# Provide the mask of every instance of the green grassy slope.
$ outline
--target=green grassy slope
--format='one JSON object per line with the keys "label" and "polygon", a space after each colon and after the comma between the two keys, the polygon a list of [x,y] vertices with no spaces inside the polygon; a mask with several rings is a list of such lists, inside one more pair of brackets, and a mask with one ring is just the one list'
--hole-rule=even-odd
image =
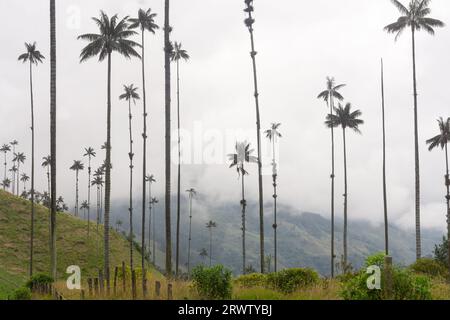
{"label": "green grassy slope", "polygon": [[[16,284],[22,285],[28,274],[31,205],[29,201],[14,196],[0,190],[0,298]],[[87,237],[87,222],[62,213],[57,215],[57,256],[58,278],[64,278],[67,266],[78,265],[82,271],[82,278],[94,275],[103,265],[103,226],[99,226],[98,233],[95,223],[91,223],[90,238]],[[34,273],[49,272],[49,210],[41,206],[36,206],[34,265]],[[118,266],[124,261],[129,265],[129,244],[123,236],[112,230],[110,234],[111,260],[111,268]],[[141,257],[135,250],[135,264],[139,264]]]}

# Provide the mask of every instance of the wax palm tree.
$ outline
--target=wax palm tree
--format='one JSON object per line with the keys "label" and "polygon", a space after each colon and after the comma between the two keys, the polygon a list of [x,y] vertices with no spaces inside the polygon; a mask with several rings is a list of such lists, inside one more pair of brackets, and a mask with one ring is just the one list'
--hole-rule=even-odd
{"label": "wax palm tree", "polygon": [[51,66],[50,71],[51,75],[50,88],[50,142],[51,168],[51,187],[49,192],[51,193],[50,228],[50,274],[55,280],[57,277],[56,240],[56,222],[57,206],[56,199],[57,201],[56,182],[56,61],[56,11],[55,0],[50,0],[50,58]]}
{"label": "wax palm tree", "polygon": [[[331,167],[332,171],[330,176],[331,178],[331,277],[334,277],[335,259],[336,258],[335,251],[335,196],[335,158],[334,129],[335,128],[331,127],[331,157],[332,163]],[[335,79],[331,77],[327,77],[326,82],[326,90],[322,91],[318,96],[318,99],[324,100],[326,104],[330,111],[330,115],[334,113],[334,103],[335,99],[341,102],[344,98],[338,91],[344,87],[345,87],[345,84],[335,85]]]}
{"label": "wax palm tree", "polygon": [[9,188],[10,188],[11,182],[12,181],[8,178],[6,178],[2,181],[1,185],[3,188],[5,190]]}
{"label": "wax palm tree", "polygon": [[243,269],[243,273],[245,273],[246,267],[246,212],[247,202],[245,198],[245,177],[248,173],[245,168],[247,163],[257,163],[258,159],[252,155],[254,151],[251,146],[248,142],[245,141],[240,143],[236,143],[235,149],[237,153],[229,155],[229,160],[231,161],[230,168],[236,168],[238,176],[241,180],[241,188],[242,198],[241,202],[242,222],[242,247]]}
{"label": "wax palm tree", "polygon": [[133,161],[134,157],[133,148],[132,123],[132,119],[131,102],[136,104],[136,100],[140,99],[139,95],[137,92],[138,88],[137,88],[132,84],[128,86],[124,85],[124,93],[118,97],[120,100],[124,100],[128,102],[128,109],[129,113],[128,117],[129,127],[129,135],[130,147],[128,155],[130,164],[129,167],[130,171],[129,184],[129,217],[130,227],[129,231],[130,247],[130,267],[132,271],[134,270],[133,251],[133,188],[133,168],[134,170]]}
{"label": "wax palm tree", "polygon": [[152,253],[153,257],[152,256],[153,265],[155,265],[156,261],[156,206],[159,202],[160,201],[156,198],[152,198],[151,203],[153,210],[153,219],[152,223],[153,227],[152,233],[153,233],[152,245],[153,245],[152,249]]}
{"label": "wax palm tree", "polygon": [[24,188],[24,192],[26,192],[26,184],[30,179],[30,178],[26,173],[22,173],[20,180],[23,184]]}
{"label": "wax palm tree", "polygon": [[87,210],[88,228],[88,238],[89,236],[90,230],[89,226],[90,216],[91,194],[91,174],[92,170],[91,165],[92,158],[96,158],[96,153],[94,149],[91,147],[87,147],[89,148],[85,148],[85,153],[83,156],[88,158],[88,190],[87,203],[88,205],[86,209]]}
{"label": "wax palm tree", "polygon": [[399,0],[391,0],[394,6],[400,11],[401,15],[396,22],[388,25],[383,29],[387,32],[396,34],[396,41],[404,30],[410,29],[412,37],[412,49],[413,71],[414,106],[414,129],[415,151],[415,199],[416,231],[416,258],[421,259],[421,241],[420,218],[420,173],[419,150],[418,114],[417,86],[416,71],[416,60],[415,33],[424,30],[433,36],[435,32],[433,28],[444,27],[444,23],[442,21],[429,17],[431,10],[429,6],[432,0],[411,0],[408,7],[404,6]]}
{"label": "wax palm tree", "polygon": [[86,219],[86,213],[88,209],[89,211],[89,205],[88,201],[83,201],[80,207],[81,210],[83,210],[84,219]]}
{"label": "wax palm tree", "polygon": [[[130,19],[130,28],[134,29],[139,28],[141,32],[141,43],[142,57],[141,61],[142,65],[142,79],[143,101],[143,155],[142,192],[142,227],[143,231],[142,234],[143,244],[145,237],[145,227],[146,197],[146,184],[145,177],[147,170],[146,166],[147,162],[146,160],[147,152],[147,115],[148,117],[147,109],[145,69],[145,32],[148,31],[153,34],[159,27],[155,22],[156,14],[149,8],[147,11],[139,9],[137,18]],[[145,258],[142,254],[142,270],[145,270]],[[145,296],[146,293],[146,287],[143,287]],[[145,272],[142,272],[142,277],[146,276]],[[143,278],[143,286],[145,286],[145,278]]]}
{"label": "wax palm tree", "polygon": [[116,221],[116,231],[119,232],[122,225],[123,225],[123,221],[119,219]]}
{"label": "wax palm tree", "polygon": [[206,248],[202,248],[199,252],[199,256],[202,258],[203,262],[204,264],[204,262],[208,256],[208,250],[207,252]]}
{"label": "wax palm tree", "polygon": [[343,234],[344,242],[344,257],[343,255],[344,271],[348,265],[348,244],[347,240],[348,234],[348,190],[347,167],[347,159],[346,136],[346,128],[350,129],[357,133],[362,133],[359,129],[360,125],[364,124],[364,121],[358,118],[362,115],[361,110],[352,111],[351,109],[352,107],[350,103],[347,103],[344,108],[340,103],[338,108],[334,108],[335,114],[330,114],[328,115],[325,123],[329,128],[333,127],[335,128],[341,126],[343,133],[344,173],[344,236]]}
{"label": "wax palm tree", "polygon": [[[4,153],[4,179],[8,178],[7,177],[7,153],[11,151],[11,146],[9,144],[5,144],[0,148],[0,152]],[[5,188],[4,189],[5,191]]]}
{"label": "wax palm tree", "polygon": [[188,276],[190,276],[190,264],[191,250],[192,230],[192,220],[193,198],[197,195],[197,191],[193,188],[186,190],[187,194],[188,192],[189,200],[189,229],[188,248],[188,259],[187,264],[188,272]]}
{"label": "wax palm tree", "polygon": [[[156,183],[156,179],[155,179],[154,175],[147,175],[145,179],[146,181],[149,185],[149,215],[148,219],[149,223],[148,228],[148,246],[149,258],[150,256],[151,251],[150,247],[151,239],[152,215],[152,187],[153,183]],[[150,263],[150,258],[149,261]]]}
{"label": "wax palm tree", "polygon": [[[277,197],[278,199],[277,190],[277,181],[278,173],[276,159],[276,143],[278,139],[282,137],[281,133],[279,131],[281,124],[279,123],[272,123],[271,128],[265,131],[266,138],[268,138],[272,144],[272,149],[273,157],[272,161],[273,173],[272,173],[274,193],[273,195],[274,203],[274,221],[273,225],[274,233],[274,271],[277,272],[277,227],[278,229],[277,220]],[[270,268],[270,265],[267,267]]]}
{"label": "wax palm tree", "polygon": [[50,175],[51,161],[51,156],[49,155],[47,156],[42,158],[43,161],[41,165],[45,170],[46,168],[47,181],[48,187],[48,192],[51,193],[51,179]]}
{"label": "wax palm tree", "polygon": [[30,44],[25,42],[26,52],[18,57],[18,60],[29,64],[30,97],[31,101],[31,128],[32,138],[31,167],[31,222],[30,251],[30,262],[29,273],[31,277],[33,273],[33,255],[34,233],[34,217],[35,213],[34,196],[34,186],[35,182],[34,180],[35,176],[34,159],[35,154],[34,150],[35,146],[34,121],[34,108],[33,85],[33,65],[37,65],[43,62],[44,56],[36,48],[36,43]]}
{"label": "wax palm tree", "polygon": [[110,254],[109,233],[110,229],[109,225],[110,213],[111,181],[111,84],[112,54],[114,51],[127,58],[136,57],[141,58],[134,48],[141,45],[129,39],[137,33],[129,29],[128,22],[128,16],[120,20],[117,15],[109,18],[107,14],[102,11],[99,18],[93,18],[99,29],[100,34],[85,34],[78,37],[78,39],[89,41],[89,44],[82,50],[79,61],[83,62],[98,55],[100,63],[107,59],[108,66],[107,87],[107,129],[105,183],[105,202],[104,225],[104,267],[108,294],[110,289]]}
{"label": "wax palm tree", "polygon": [[[439,147],[445,151],[446,175],[445,174],[446,197],[445,196],[447,207],[447,230],[448,234],[447,239],[450,239],[450,175],[449,166],[448,149],[448,145],[450,141],[450,117],[446,121],[441,117],[438,121],[440,133],[436,136],[426,141],[429,146],[429,150],[431,151]],[[450,246],[448,246],[448,267],[450,272]]]}
{"label": "wax palm tree", "polygon": [[79,215],[79,206],[78,208],[79,200],[79,172],[83,170],[84,170],[84,165],[81,161],[77,160],[74,160],[73,165],[69,169],[75,171],[76,175],[76,192],[75,211],[75,216],[78,217]]}
{"label": "wax palm tree", "polygon": [[171,225],[171,64],[170,59],[172,51],[172,45],[170,39],[170,34],[172,30],[170,23],[170,0],[164,0],[164,32],[165,70],[165,226],[166,230],[165,234],[166,246],[166,272],[170,278],[172,275],[172,248]]}
{"label": "wax palm tree", "polygon": [[246,8],[243,10],[248,14],[248,18],[244,22],[248,29],[250,34],[251,46],[251,51],[250,53],[252,61],[253,70],[254,92],[256,111],[257,137],[258,174],[259,190],[259,207],[260,229],[260,257],[261,273],[265,273],[264,262],[265,258],[264,247],[264,210],[263,187],[262,165],[261,148],[261,125],[260,114],[259,97],[257,76],[256,59],[257,53],[255,49],[254,36],[254,29],[253,27],[255,20],[252,15],[254,11],[253,0],[245,0]]}
{"label": "wax palm tree", "polygon": [[97,189],[96,202],[97,200],[97,214],[96,219],[97,231],[98,233],[98,229],[100,222],[101,204],[100,206],[101,198],[101,191],[100,191],[104,184],[103,177],[102,175],[96,175],[91,183],[91,185],[96,187]]}
{"label": "wax palm tree", "polygon": [[177,71],[177,130],[178,158],[177,186],[177,219],[176,242],[176,274],[178,277],[179,269],[179,262],[180,240],[180,224],[181,188],[181,151],[180,118],[180,60],[182,59],[186,61],[190,58],[186,50],[182,49],[182,44],[175,42],[172,48],[171,57],[171,61],[176,63]]}
{"label": "wax palm tree", "polygon": [[386,161],[386,131],[385,110],[385,106],[384,83],[384,68],[383,59],[381,59],[381,85],[382,107],[382,125],[383,139],[382,137],[383,143],[383,167],[382,171],[383,181],[383,203],[384,215],[385,237],[385,253],[388,257],[389,253],[389,228],[388,217],[387,194]]}
{"label": "wax palm tree", "polygon": [[21,152],[14,154],[14,158],[13,160],[16,164],[17,162],[17,170],[16,174],[17,178],[16,187],[17,188],[16,195],[19,196],[19,192],[20,170],[20,165],[25,163],[26,157],[23,152],[22,154]]}
{"label": "wax palm tree", "polygon": [[[20,143],[16,140],[13,140],[10,144],[12,147],[12,154],[13,156],[16,152],[16,149],[19,144]],[[12,189],[12,190],[16,190],[15,189],[16,178],[14,174],[11,181]],[[13,164],[12,168],[16,167],[16,164],[13,160]],[[9,171],[15,174],[16,170]],[[14,194],[14,191],[13,192]]]}
{"label": "wax palm tree", "polygon": [[212,221],[210,221],[206,224],[206,228],[209,230],[210,246],[209,256],[210,260],[210,268],[212,265],[212,234],[213,228],[216,228],[217,226],[216,222]]}
{"label": "wax palm tree", "polygon": [[15,162],[13,162],[14,164],[9,170],[10,173],[11,171],[11,193],[14,194],[15,192],[16,177],[17,169],[17,165],[16,167]]}

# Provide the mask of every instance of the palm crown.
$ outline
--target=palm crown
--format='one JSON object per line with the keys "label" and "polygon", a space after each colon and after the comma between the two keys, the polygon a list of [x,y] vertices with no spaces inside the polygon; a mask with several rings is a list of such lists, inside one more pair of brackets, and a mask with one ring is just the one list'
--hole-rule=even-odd
{"label": "palm crown", "polygon": [[92,147],[87,147],[89,148],[85,148],[85,154],[82,156],[87,157],[96,157],[96,153]]}
{"label": "palm crown", "polygon": [[440,132],[440,134],[428,140],[427,139],[427,144],[429,144],[429,149],[430,151],[439,146],[443,149],[444,149],[447,144],[450,140],[450,118],[448,118],[445,122],[442,117],[441,117],[438,121]]}
{"label": "palm crown", "polygon": [[31,44],[29,43],[25,43],[25,45],[27,52],[24,53],[18,57],[18,60],[24,62],[22,63],[30,62],[31,64],[35,64],[42,63],[45,58],[40,52],[41,51],[36,50],[36,43]]}
{"label": "palm crown", "polygon": [[248,173],[244,168],[245,163],[258,163],[258,158],[252,155],[255,149],[250,149],[252,145],[246,141],[242,142],[237,142],[235,147],[236,153],[228,155],[231,162],[230,168],[236,167],[238,174],[247,175]]}
{"label": "palm crown", "polygon": [[138,88],[133,86],[135,85],[133,84],[132,84],[128,86],[124,85],[124,93],[121,95],[119,97],[120,100],[133,101],[134,104],[137,101],[135,100],[140,100],[140,97],[138,93],[137,92]]}
{"label": "palm crown", "polygon": [[135,18],[129,19],[130,23],[130,29],[134,29],[139,27],[142,31],[146,30],[154,34],[155,30],[159,29],[159,27],[155,22],[154,20],[157,15],[156,13],[152,13],[150,8],[146,11],[142,9],[139,9],[138,14],[138,18]]}
{"label": "palm crown", "polygon": [[267,138],[271,141],[277,138],[277,137],[280,138],[282,137],[281,133],[278,131],[281,125],[281,123],[273,123],[272,125],[271,123],[271,128],[265,131],[265,134]]}
{"label": "palm crown", "polygon": [[73,164],[70,168],[70,170],[79,171],[84,170],[84,165],[81,161],[77,160],[75,160]]}
{"label": "palm crown", "polygon": [[345,84],[335,85],[335,79],[331,77],[327,77],[327,89],[323,91],[318,95],[318,99],[323,99],[327,104],[330,99],[330,97],[336,98],[337,100],[341,101],[344,99],[343,97],[338,91],[342,88],[346,86]]}
{"label": "palm crown", "polygon": [[210,221],[206,224],[206,228],[210,229],[212,228],[216,228],[217,226],[216,222],[212,221]]}
{"label": "palm crown", "polygon": [[87,201],[84,201],[81,205],[80,209],[84,210],[85,208],[85,210],[89,209],[89,205]]}
{"label": "palm crown", "polygon": [[407,27],[412,29],[414,33],[414,31],[426,30],[429,34],[434,35],[434,28],[439,27],[444,27],[445,25],[442,21],[428,17],[432,10],[429,7],[431,0],[411,0],[408,7],[404,6],[400,1],[396,0],[390,0],[395,5],[402,15],[398,19],[397,21],[391,24],[387,25],[384,29],[389,33],[396,33],[396,40]]}
{"label": "palm crown", "polygon": [[20,163],[24,163],[26,159],[26,155],[25,157],[24,153],[17,153],[15,154],[14,155],[13,162]]}
{"label": "palm crown", "polygon": [[178,61],[182,59],[186,60],[185,61],[189,60],[190,57],[186,50],[182,49],[182,44],[177,42],[174,42],[174,46],[173,44],[172,49],[170,56],[172,61]]}
{"label": "palm crown", "polygon": [[20,182],[27,182],[31,179],[30,178],[26,173],[23,173],[21,176],[20,180],[22,181]]}
{"label": "palm crown", "polygon": [[11,149],[10,145],[6,144],[5,144],[0,148],[0,152],[4,152],[6,155],[6,153],[11,151]]}
{"label": "palm crown", "polygon": [[361,133],[358,126],[364,124],[364,120],[358,119],[362,114],[361,110],[357,110],[352,112],[351,109],[352,107],[350,103],[347,103],[343,108],[341,104],[336,108],[335,106],[334,110],[336,114],[329,114],[325,123],[328,127],[333,128],[340,126],[344,129],[349,128],[358,133]]}
{"label": "palm crown", "polygon": [[43,167],[45,168],[51,166],[51,157],[50,155],[42,158],[43,159],[42,166]]}
{"label": "palm crown", "polygon": [[100,32],[99,34],[88,34],[80,35],[77,39],[86,40],[90,42],[82,51],[80,57],[80,63],[95,56],[99,55],[99,61],[103,61],[106,57],[114,51],[118,52],[127,58],[136,57],[140,58],[140,55],[135,51],[134,47],[139,47],[141,46],[137,43],[127,38],[137,34],[135,31],[129,29],[128,22],[128,16],[119,21],[117,14],[110,18],[109,18],[107,14],[101,11],[100,18],[92,18],[96,23]]}
{"label": "palm crown", "polygon": [[148,182],[152,183],[156,182],[155,176],[153,175],[148,175],[145,177],[145,181]]}
{"label": "palm crown", "polygon": [[193,188],[186,190],[187,194],[188,193],[190,197],[195,197],[193,196],[197,195],[197,191]]}

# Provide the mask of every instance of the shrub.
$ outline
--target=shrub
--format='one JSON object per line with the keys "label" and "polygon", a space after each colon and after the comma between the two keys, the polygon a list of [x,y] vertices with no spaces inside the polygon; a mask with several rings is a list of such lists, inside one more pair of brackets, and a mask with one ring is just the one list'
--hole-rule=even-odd
{"label": "shrub", "polygon": [[448,272],[445,266],[441,263],[435,260],[427,258],[422,258],[410,266],[410,268],[413,272],[417,273],[434,277],[440,277],[444,278],[448,277]]}
{"label": "shrub", "polygon": [[[397,267],[392,267],[392,300],[427,300],[431,299],[431,286],[430,281],[427,277],[414,275],[410,270],[404,269]],[[370,275],[366,273],[366,269],[359,272],[341,279],[341,286],[340,296],[346,300],[382,300],[386,298],[384,290],[368,290],[367,281]],[[381,261],[382,254],[380,254],[369,257],[366,262],[366,266],[377,265],[381,268],[381,288],[385,288],[384,265]]]}
{"label": "shrub", "polygon": [[318,283],[319,279],[319,276],[315,270],[309,269],[295,268],[297,269],[287,269],[276,273],[272,273],[267,275],[267,285],[271,287],[284,293],[288,294],[293,292],[301,287],[307,287]]}
{"label": "shrub", "polygon": [[16,289],[9,298],[9,299],[14,300],[31,300],[32,296],[31,290],[27,287],[21,287],[23,288]]}
{"label": "shrub", "polygon": [[253,273],[254,274],[243,275],[239,277],[235,280],[235,283],[239,286],[244,288],[265,287],[267,282],[267,276],[263,274]]}
{"label": "shrub", "polygon": [[217,265],[217,266],[210,268],[203,266],[199,266],[193,269],[192,274],[193,285],[194,287],[202,298],[211,299],[230,299],[232,295],[232,273],[229,269],[225,268],[221,265]]}
{"label": "shrub", "polygon": [[25,286],[30,289],[32,289],[37,286],[42,285],[52,284],[53,282],[53,278],[45,274],[36,274],[29,280],[27,282]]}

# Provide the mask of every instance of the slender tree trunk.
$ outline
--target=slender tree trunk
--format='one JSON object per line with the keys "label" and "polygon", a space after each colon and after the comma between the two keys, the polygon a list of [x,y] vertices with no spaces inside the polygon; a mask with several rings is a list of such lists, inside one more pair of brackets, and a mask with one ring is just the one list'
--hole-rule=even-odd
{"label": "slender tree trunk", "polygon": [[97,189],[97,207],[96,228],[96,230],[98,234],[98,230],[100,222],[101,206],[100,204],[101,200],[100,186],[98,184]]}
{"label": "slender tree trunk", "polygon": [[164,29],[165,51],[165,137],[165,155],[166,159],[165,168],[165,211],[166,245],[166,272],[169,279],[172,275],[172,250],[171,227],[171,80],[171,76],[170,55],[171,51],[170,34],[171,29],[170,22],[170,0],[165,0],[165,20]]}
{"label": "slender tree trunk", "polygon": [[17,186],[16,195],[19,196],[20,180],[20,163],[18,160],[17,173]]}
{"label": "slender tree trunk", "polygon": [[[257,140],[258,164],[259,200],[259,207],[260,229],[260,259],[261,273],[265,273],[264,262],[264,210],[263,187],[262,165],[261,142],[261,133],[260,135],[261,128],[259,98],[258,85],[257,74],[256,57],[257,53],[255,49],[253,30],[252,26],[249,27],[251,42],[251,54],[253,69],[254,90],[254,94],[256,109]],[[249,11],[249,18],[252,19],[252,15]]]}
{"label": "slender tree trunk", "polygon": [[110,288],[110,245],[109,241],[110,225],[110,206],[111,184],[111,70],[111,53],[108,53],[108,84],[107,95],[108,93],[107,102],[107,135],[106,158],[105,183],[105,200],[104,223],[104,272],[106,279],[107,289],[107,293],[109,296]]}
{"label": "slender tree trunk", "polygon": [[211,269],[212,265],[212,227],[213,229],[212,225],[209,229],[210,237],[210,261],[209,266]]}
{"label": "slender tree trunk", "polygon": [[192,197],[190,194],[189,198],[190,202],[189,217],[189,230],[188,249],[188,259],[187,263],[188,267],[188,277],[190,277],[190,265],[191,249],[192,231]]}
{"label": "slender tree trunk", "polygon": [[57,210],[56,201],[57,194],[56,189],[56,174],[57,170],[56,165],[56,134],[57,130],[56,125],[56,19],[55,0],[50,0],[50,27],[51,31],[50,40],[51,66],[51,90],[50,116],[50,136],[51,162],[50,166],[51,170],[51,203],[50,226],[50,269],[52,277],[55,279],[57,278],[56,239],[56,214]]}
{"label": "slender tree trunk", "polygon": [[[273,157],[273,184],[274,192],[273,196],[274,200],[274,222],[273,226],[274,232],[274,271],[277,272],[277,227],[278,229],[277,220],[277,174],[276,155],[275,144],[276,136],[274,135],[272,139]],[[270,270],[270,265],[268,267]]]}
{"label": "slender tree trunk", "polygon": [[[335,272],[335,256],[336,258],[335,249],[335,158],[334,129],[332,126],[331,131],[331,142],[332,162],[331,185],[331,277],[334,278]],[[334,100],[332,94],[330,94],[330,114],[333,115],[334,111]]]}
{"label": "slender tree trunk", "polygon": [[87,210],[88,224],[88,229],[87,234],[89,239],[90,229],[90,216],[91,198],[91,157],[89,154],[89,157],[88,162],[89,160],[88,167],[88,206]]}
{"label": "slender tree trunk", "polygon": [[343,236],[344,240],[344,269],[347,270],[348,262],[348,207],[348,193],[347,170],[347,157],[346,144],[346,140],[345,127],[343,130],[343,136],[344,158],[344,232]]}
{"label": "slender tree trunk", "polygon": [[415,148],[415,204],[416,226],[416,256],[417,260],[421,258],[421,245],[420,208],[420,171],[419,148],[419,142],[418,119],[417,83],[416,74],[416,64],[415,41],[415,31],[412,26],[412,47],[413,69],[413,75],[414,97],[414,126]]}
{"label": "slender tree trunk", "polygon": [[79,181],[79,172],[80,171],[76,170],[76,197],[75,212],[75,216],[78,217],[79,215],[79,187],[78,189]]}
{"label": "slender tree trunk", "polygon": [[179,268],[179,262],[180,240],[180,215],[181,181],[181,149],[180,126],[180,89],[179,66],[179,60],[177,60],[177,127],[178,141],[177,139],[178,147],[178,161],[177,184],[177,227],[176,234],[177,232],[176,239],[176,275],[178,278]]}
{"label": "slender tree trunk", "polygon": [[243,274],[247,273],[246,272],[246,208],[247,204],[245,198],[245,177],[244,173],[242,173],[241,182],[242,202],[241,200],[242,218],[242,254],[243,262],[242,260],[243,266]]}
{"label": "slender tree trunk", "polygon": [[133,251],[133,167],[134,169],[133,163],[133,159],[134,155],[133,150],[132,124],[132,123],[131,100],[129,100],[129,130],[130,146],[129,157],[130,163],[129,167],[130,171],[129,183],[129,221],[130,225],[129,230],[130,254],[130,266],[132,272],[134,270]]}
{"label": "slender tree trunk", "polygon": [[151,258],[151,239],[152,215],[152,202],[151,204],[152,196],[152,183],[153,182],[149,181],[149,200],[150,198],[149,205],[149,212],[148,223],[149,221],[148,228],[148,264],[150,264]]}
{"label": "slender tree trunk", "polygon": [[446,188],[447,192],[446,196],[447,212],[447,233],[448,231],[447,238],[449,243],[448,248],[448,268],[450,273],[450,174],[449,169],[448,148],[448,142],[445,146],[446,166],[446,178],[445,176],[446,184]]}
{"label": "slender tree trunk", "polygon": [[384,212],[385,234],[385,253],[388,257],[389,253],[389,231],[388,216],[387,197],[387,193],[386,170],[386,137],[385,114],[385,106],[384,83],[384,71],[383,60],[381,60],[381,79],[382,101],[382,119],[383,141],[383,202]]}
{"label": "slender tree trunk", "polygon": [[156,219],[156,206],[153,211],[153,222],[152,220],[153,228],[152,232],[153,234],[153,239],[152,246],[153,244],[152,251],[153,258],[152,261],[154,266],[156,266],[156,235],[156,227],[155,223]]}
{"label": "slender tree trunk", "polygon": [[31,229],[30,240],[30,255],[29,272],[30,278],[33,274],[33,265],[34,243],[34,227],[35,205],[35,184],[34,177],[35,173],[34,162],[35,147],[34,120],[34,109],[33,86],[33,79],[32,68],[32,64],[30,61],[30,83],[31,105],[31,121],[32,143],[32,148],[31,171],[31,226],[30,231]]}
{"label": "slender tree trunk", "polygon": [[146,203],[146,178],[145,180],[147,170],[146,165],[147,143],[147,117],[146,100],[145,77],[145,31],[142,27],[141,31],[142,43],[142,55],[141,59],[142,63],[142,72],[143,94],[143,135],[142,133],[143,141],[143,161],[142,184],[142,224],[141,239],[142,255],[141,259],[142,277],[143,294],[146,295],[146,282],[145,259],[145,234],[146,236],[145,227]]}

